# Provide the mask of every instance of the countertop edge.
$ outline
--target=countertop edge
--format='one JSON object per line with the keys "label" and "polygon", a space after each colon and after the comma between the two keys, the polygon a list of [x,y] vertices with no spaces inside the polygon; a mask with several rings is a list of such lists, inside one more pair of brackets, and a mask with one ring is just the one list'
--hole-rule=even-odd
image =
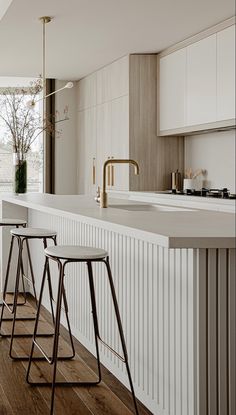
{"label": "countertop edge", "polygon": [[225,248],[232,249],[236,248],[236,242],[234,237],[190,237],[182,236],[184,237],[177,236],[173,237],[143,230],[137,228],[108,221],[101,219],[83,215],[79,213],[75,213],[64,210],[57,207],[44,206],[41,204],[22,200],[18,200],[14,197],[8,196],[1,196],[0,201],[1,201],[18,205],[31,209],[58,216],[62,216],[74,220],[79,220],[97,226],[99,225],[108,230],[112,230],[130,236],[130,234],[135,237],[166,248],[178,249],[179,248],[192,249]]}

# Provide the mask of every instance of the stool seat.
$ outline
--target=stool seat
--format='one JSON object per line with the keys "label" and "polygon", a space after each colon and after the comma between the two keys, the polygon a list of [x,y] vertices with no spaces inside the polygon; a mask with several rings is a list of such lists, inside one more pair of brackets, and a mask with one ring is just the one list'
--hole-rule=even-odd
{"label": "stool seat", "polygon": [[6,218],[2,218],[4,219],[0,219],[0,226],[20,226],[25,225],[28,223],[24,220],[18,219]]}
{"label": "stool seat", "polygon": [[59,245],[55,246],[47,247],[44,251],[46,255],[52,257],[61,259],[76,260],[90,260],[103,259],[107,257],[108,255],[107,251],[103,250],[104,249],[83,246],[67,245]]}
{"label": "stool seat", "polygon": [[15,229],[12,229],[11,232],[12,235],[15,236],[30,238],[48,238],[53,237],[57,235],[57,232],[51,230],[40,228],[20,228]]}

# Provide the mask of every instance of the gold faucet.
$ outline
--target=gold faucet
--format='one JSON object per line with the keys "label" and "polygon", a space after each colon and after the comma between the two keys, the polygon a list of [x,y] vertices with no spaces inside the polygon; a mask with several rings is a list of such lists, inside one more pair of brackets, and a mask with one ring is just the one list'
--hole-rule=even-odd
{"label": "gold faucet", "polygon": [[117,164],[130,164],[134,165],[135,170],[135,174],[138,175],[139,173],[139,167],[138,163],[134,160],[130,159],[110,159],[106,160],[103,166],[103,170],[102,187],[102,191],[100,195],[100,207],[103,208],[107,208],[108,206],[108,196],[106,190],[106,170],[108,165]]}

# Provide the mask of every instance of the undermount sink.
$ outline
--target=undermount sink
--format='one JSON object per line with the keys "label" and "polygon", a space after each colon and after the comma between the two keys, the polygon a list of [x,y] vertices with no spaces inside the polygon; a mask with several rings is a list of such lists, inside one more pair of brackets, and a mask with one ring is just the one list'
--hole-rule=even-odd
{"label": "undermount sink", "polygon": [[186,208],[171,206],[162,205],[142,204],[130,204],[125,205],[110,205],[109,207],[123,210],[132,211],[150,212],[167,211],[192,211],[195,209],[190,209]]}

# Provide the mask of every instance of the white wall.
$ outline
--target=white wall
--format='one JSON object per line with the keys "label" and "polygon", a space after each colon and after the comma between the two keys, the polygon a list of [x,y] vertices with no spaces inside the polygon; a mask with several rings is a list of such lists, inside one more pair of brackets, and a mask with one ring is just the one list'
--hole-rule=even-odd
{"label": "white wall", "polygon": [[207,170],[204,185],[211,188],[218,188],[227,187],[232,193],[236,193],[235,164],[235,143],[236,141],[235,130],[229,130],[231,131],[209,133],[195,136],[189,136],[185,138],[185,168],[191,168],[194,170],[201,168]]}
{"label": "white wall", "polygon": [[[61,134],[55,139],[55,194],[77,194],[77,144],[76,121],[76,84],[73,88],[64,90],[55,95],[55,108],[60,114],[60,118],[64,118],[64,109],[67,104],[69,108],[69,113],[68,111],[69,120],[55,125],[57,129],[61,130]],[[56,80],[55,88],[58,89],[62,87],[66,84],[66,81],[60,81]]]}

